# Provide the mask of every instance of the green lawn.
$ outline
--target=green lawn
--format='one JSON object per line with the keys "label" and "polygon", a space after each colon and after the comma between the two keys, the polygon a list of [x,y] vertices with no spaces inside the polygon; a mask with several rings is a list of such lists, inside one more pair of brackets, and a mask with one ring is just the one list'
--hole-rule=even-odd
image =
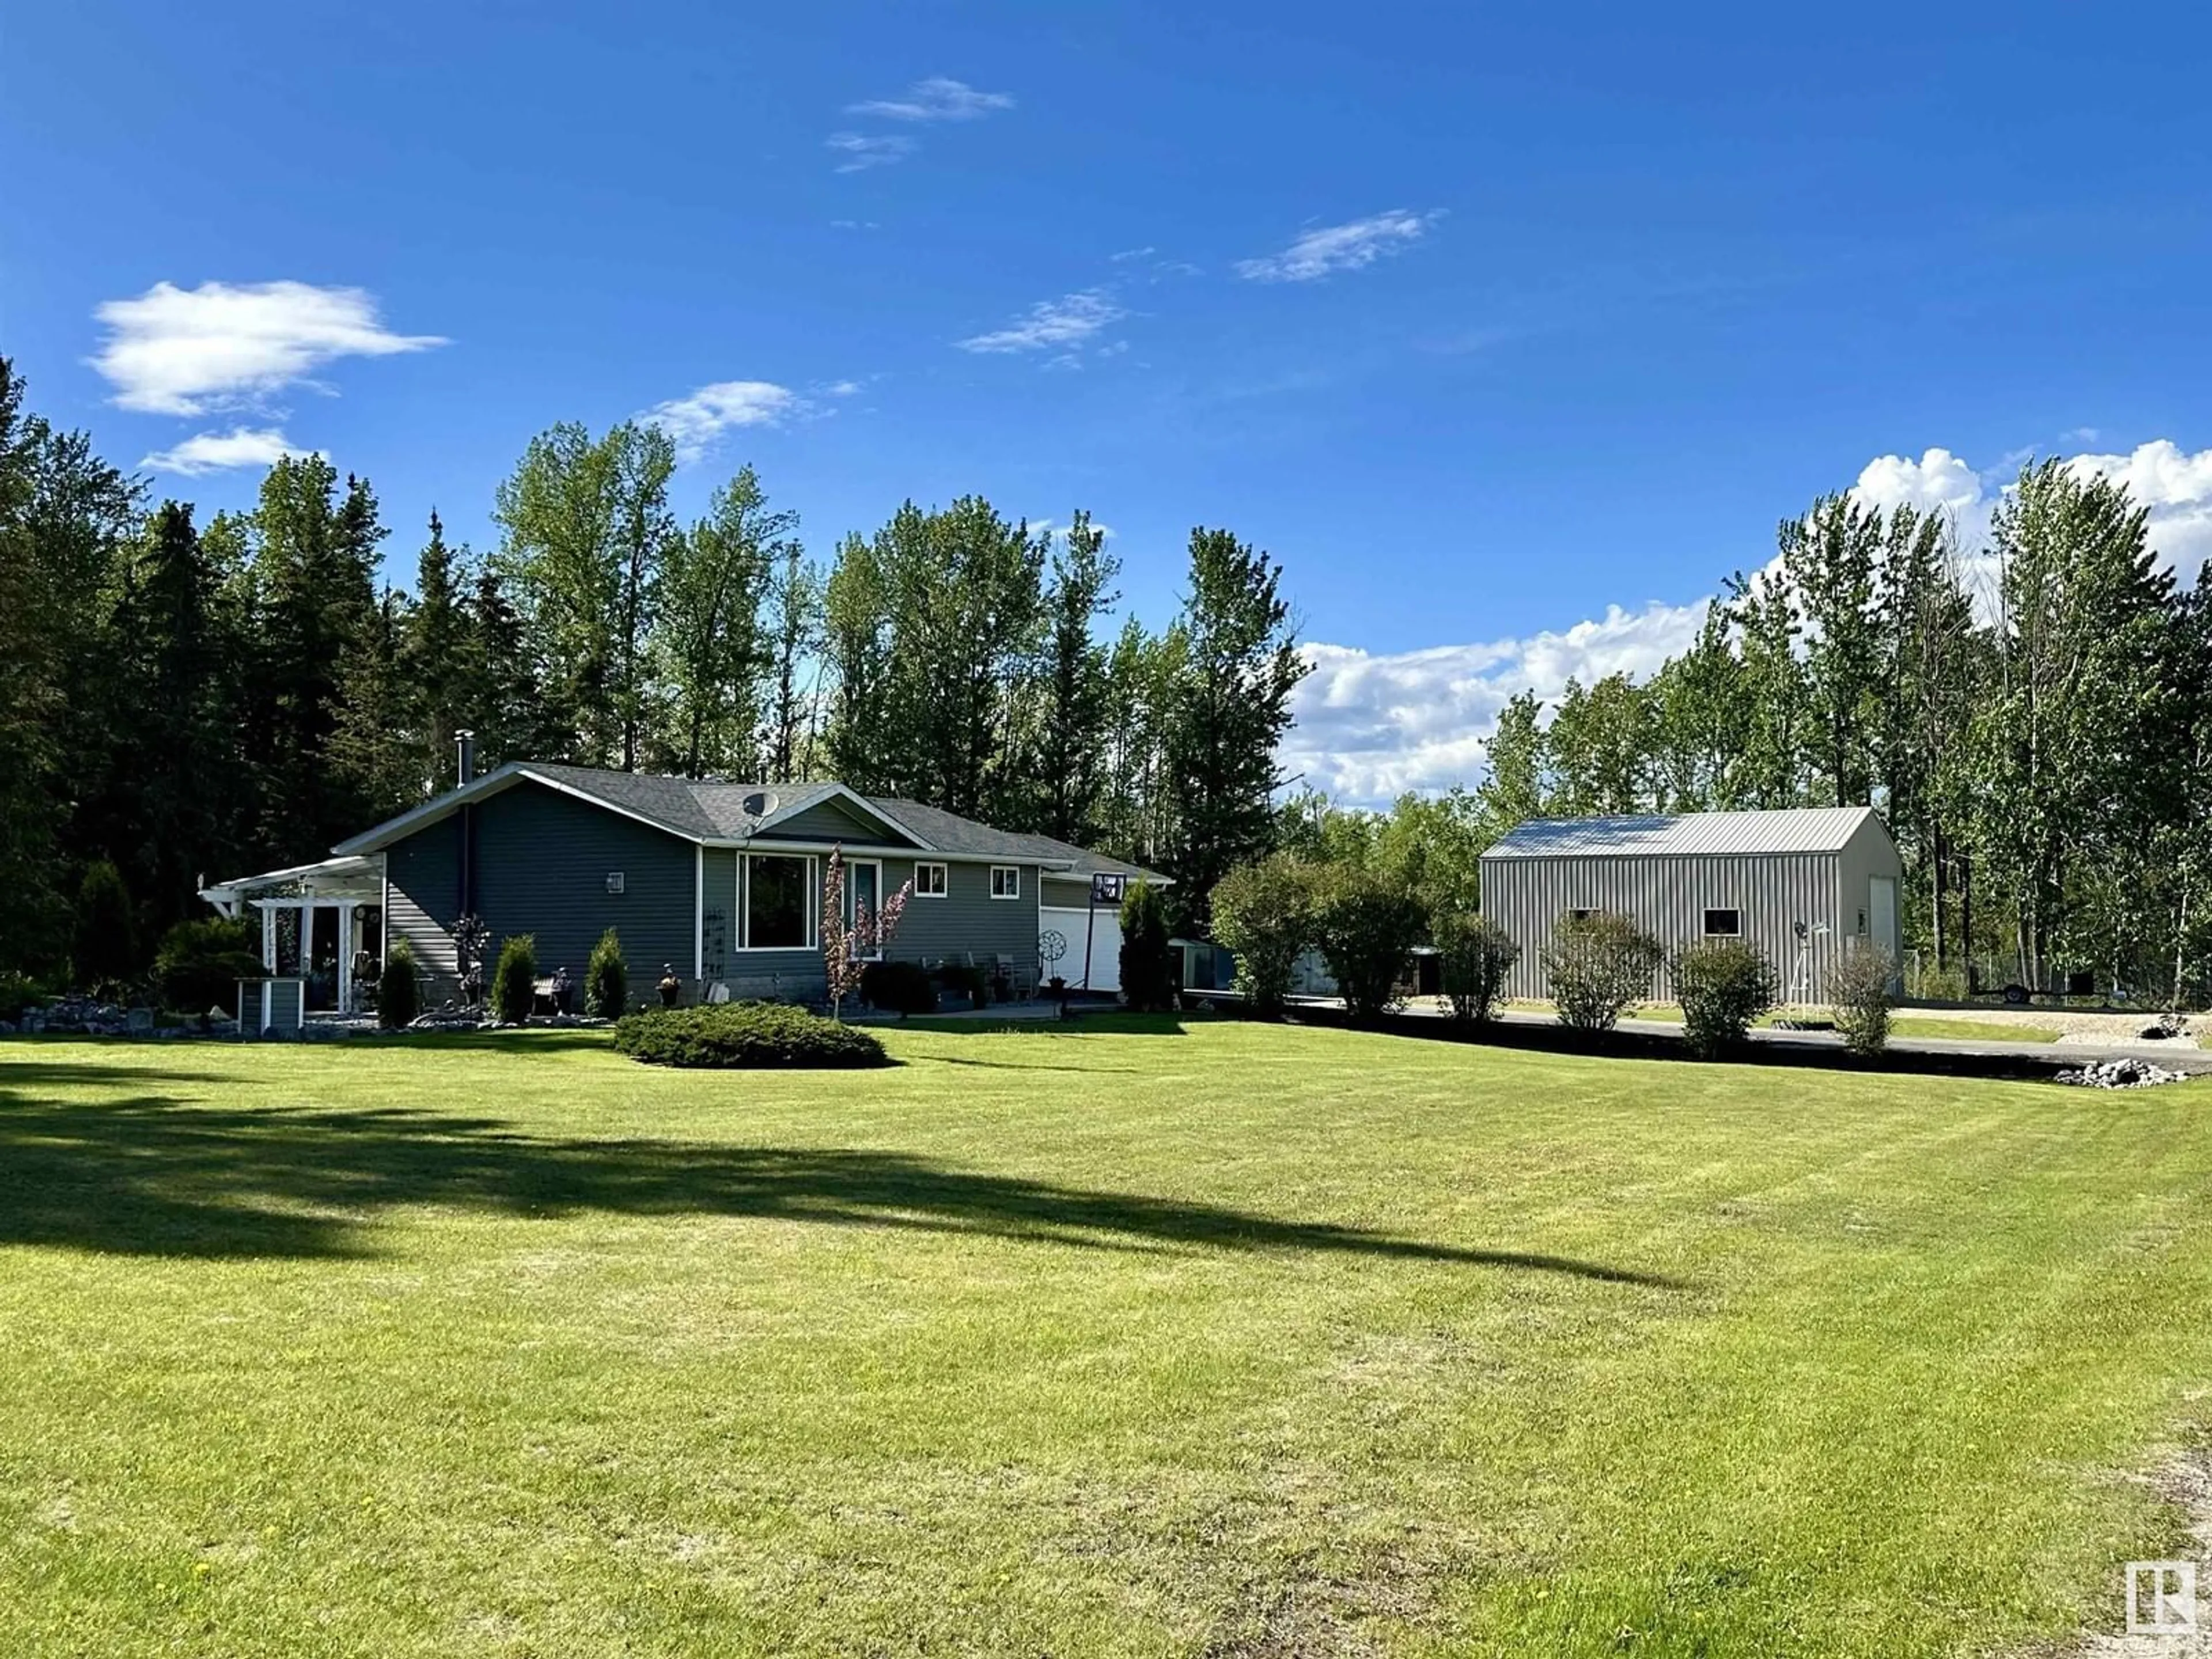
{"label": "green lawn", "polygon": [[434,1048],[0,1045],[0,1652],[33,1654],[599,1655],[1991,1654],[2118,1617],[2118,1563],[2172,1552],[2179,1518],[2133,1479],[2212,1420],[2212,1084],[2110,1095],[2027,1085],[1566,1058],[1319,1030],[1096,1020],[1073,1030],[894,1031],[896,1069],[832,1076],[651,1072],[580,1033]]}
{"label": "green lawn", "polygon": [[[2056,1042],[2062,1033],[2052,1028],[1942,1018],[1939,1016],[1899,1013],[1893,1016],[1891,1026],[1893,1036],[1986,1042],[1996,1040],[2037,1043]],[[1644,1004],[1631,1009],[1626,1017],[1647,1021],[1681,1024],[1684,1019],[1683,1011],[1678,1004]],[[1768,1013],[1755,1023],[1768,1028],[1790,1016],[1784,1013]]]}

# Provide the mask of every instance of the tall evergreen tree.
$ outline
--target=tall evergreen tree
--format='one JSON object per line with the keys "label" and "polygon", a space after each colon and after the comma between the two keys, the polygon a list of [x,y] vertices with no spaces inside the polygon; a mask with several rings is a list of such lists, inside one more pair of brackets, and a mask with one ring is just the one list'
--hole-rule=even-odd
{"label": "tall evergreen tree", "polygon": [[417,594],[408,616],[398,667],[412,707],[411,725],[419,739],[419,778],[434,790],[444,787],[449,775],[458,719],[469,698],[466,641],[471,621],[458,583],[453,551],[445,542],[441,516],[433,509],[428,524],[428,538],[417,556]]}
{"label": "tall evergreen tree", "polygon": [[363,633],[349,646],[343,678],[344,695],[330,746],[330,763],[346,781],[362,807],[364,823],[380,821],[421,804],[436,775],[424,773],[425,742],[416,720],[421,707],[406,678],[403,650],[409,623],[404,595],[387,587]]}
{"label": "tall evergreen tree", "polygon": [[366,638],[374,611],[375,545],[383,535],[372,493],[362,480],[349,478],[343,503],[334,501],[337,476],[325,458],[311,455],[280,457],[264,477],[254,517],[253,587],[260,645],[257,691],[261,706],[248,722],[259,746],[255,757],[264,779],[259,840],[264,855],[286,864],[319,858],[331,844],[359,828],[366,805],[349,776],[330,763],[330,742],[341,714],[343,672]]}
{"label": "tall evergreen tree", "polygon": [[115,727],[117,775],[106,792],[113,816],[106,837],[144,915],[148,939],[196,912],[200,878],[237,854],[229,796],[241,771],[234,744],[234,668],[240,642],[226,624],[220,572],[204,553],[190,505],[170,501],[156,510],[130,555],[117,602],[112,629],[120,675],[131,688],[135,713]]}
{"label": "tall evergreen tree", "polygon": [[64,695],[58,659],[58,628],[54,591],[38,555],[31,525],[36,454],[44,428],[21,410],[23,387],[9,360],[0,356],[0,973],[52,966],[65,945],[65,911],[57,889],[63,813],[52,786],[60,757],[56,723]]}
{"label": "tall evergreen tree", "polygon": [[1183,925],[1201,925],[1212,888],[1229,870],[1268,852],[1274,826],[1270,801],[1281,779],[1276,759],[1278,744],[1291,723],[1291,696],[1309,668],[1296,649],[1296,626],[1280,591],[1281,567],[1224,530],[1198,528],[1190,536],[1190,583],[1180,619],[1188,656],[1177,684],[1166,755],[1177,817],[1168,865]]}

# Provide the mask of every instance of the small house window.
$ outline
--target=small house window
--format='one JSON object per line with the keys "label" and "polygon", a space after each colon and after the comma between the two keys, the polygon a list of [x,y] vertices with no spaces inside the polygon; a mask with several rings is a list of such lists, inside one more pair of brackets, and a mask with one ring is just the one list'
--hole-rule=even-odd
{"label": "small house window", "polygon": [[918,862],[915,867],[914,890],[915,896],[921,898],[945,898],[948,894],[948,866],[943,862]]}
{"label": "small house window", "polygon": [[1734,908],[1708,908],[1704,913],[1704,933],[1708,937],[1739,938],[1742,931],[1740,910]]}
{"label": "small house window", "polygon": [[1586,921],[1596,912],[1591,908],[1576,908],[1571,909],[1568,913],[1571,920],[1577,922]]}
{"label": "small house window", "polygon": [[991,866],[990,870],[990,896],[994,899],[1018,899],[1020,896],[1020,869],[1014,866]]}

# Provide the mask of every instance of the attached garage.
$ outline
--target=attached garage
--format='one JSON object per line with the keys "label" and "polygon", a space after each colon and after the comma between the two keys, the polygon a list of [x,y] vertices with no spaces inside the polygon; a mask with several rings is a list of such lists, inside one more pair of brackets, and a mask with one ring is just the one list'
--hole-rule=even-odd
{"label": "attached garage", "polygon": [[[1887,827],[1870,806],[1534,821],[1518,826],[1491,848],[1481,859],[1482,909],[1522,947],[1506,989],[1510,997],[1547,997],[1540,954],[1559,920],[1577,911],[1601,910],[1626,915],[1671,951],[1705,938],[1740,938],[1762,951],[1774,967],[1788,1000],[1818,1000],[1838,953],[1863,940],[1900,956],[1900,860]],[[1654,994],[1671,994],[1662,969]]]}
{"label": "attached garage", "polygon": [[[1116,994],[1121,988],[1119,969],[1121,938],[1118,908],[1110,905],[1088,906],[1089,882],[1047,878],[1043,881],[1038,915],[1042,955],[1049,956],[1052,936],[1057,935],[1064,948],[1058,963],[1045,965],[1047,976],[1056,972],[1073,987]],[[1086,939],[1090,941],[1086,979]]]}

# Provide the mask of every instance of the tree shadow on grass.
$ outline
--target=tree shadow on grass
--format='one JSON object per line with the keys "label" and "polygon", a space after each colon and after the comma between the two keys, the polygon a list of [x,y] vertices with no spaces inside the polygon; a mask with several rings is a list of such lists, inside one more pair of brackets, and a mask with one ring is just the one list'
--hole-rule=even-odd
{"label": "tree shadow on grass", "polygon": [[0,1243],[185,1258],[336,1257],[374,1255],[373,1220],[386,1207],[427,1203],[514,1217],[556,1218],[583,1212],[738,1217],[984,1237],[1090,1249],[1297,1251],[1543,1272],[1652,1288],[1680,1288],[1663,1276],[1539,1254],[1455,1247],[1325,1223],[1292,1221],[1205,1203],[1096,1190],[953,1167],[906,1152],[835,1148],[751,1148],[661,1140],[532,1137],[490,1117],[395,1109],[238,1109],[134,1093],[95,1103],[40,1098],[10,1069],[0,1073]]}

